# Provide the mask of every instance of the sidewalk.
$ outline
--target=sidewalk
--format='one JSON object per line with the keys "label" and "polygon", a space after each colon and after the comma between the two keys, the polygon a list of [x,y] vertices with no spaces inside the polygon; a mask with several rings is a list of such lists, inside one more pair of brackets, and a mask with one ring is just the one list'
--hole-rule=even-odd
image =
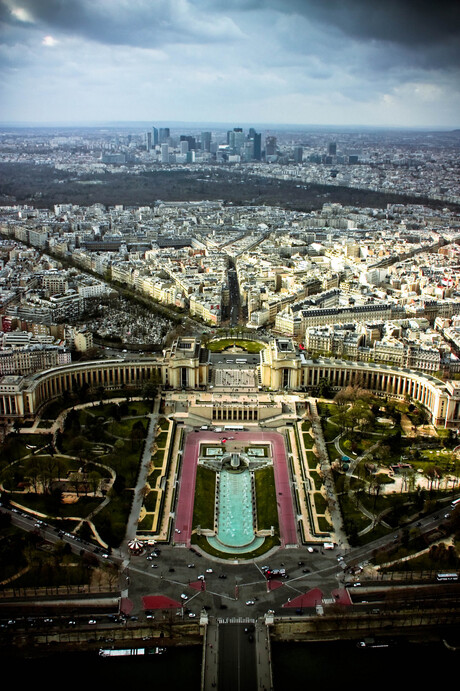
{"label": "sidewalk", "polygon": [[136,536],[139,516],[143,501],[143,497],[142,490],[146,483],[150,468],[151,456],[151,449],[159,416],[159,398],[155,398],[153,412],[148,415],[149,423],[147,434],[145,438],[143,455],[141,461],[136,486],[134,489],[132,505],[126,528],[125,539],[121,546],[125,558],[129,559],[127,543]]}
{"label": "sidewalk", "polygon": [[219,626],[216,622],[209,623],[206,627],[203,643],[202,674],[202,683],[201,687],[203,691],[211,691],[217,688],[218,680],[218,664]]}
{"label": "sidewalk", "polygon": [[271,645],[268,626],[265,624],[264,620],[258,619],[256,623],[255,630],[256,655],[257,677],[257,682],[258,686],[257,691],[268,691],[273,689],[271,662]]}

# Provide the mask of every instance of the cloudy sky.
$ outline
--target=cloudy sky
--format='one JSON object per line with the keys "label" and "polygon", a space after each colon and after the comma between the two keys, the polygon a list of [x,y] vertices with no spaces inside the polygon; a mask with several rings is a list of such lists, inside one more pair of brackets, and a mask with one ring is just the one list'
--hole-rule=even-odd
{"label": "cloudy sky", "polygon": [[460,127],[460,0],[215,0],[0,0],[0,122],[70,123],[104,121],[164,121],[348,125]]}

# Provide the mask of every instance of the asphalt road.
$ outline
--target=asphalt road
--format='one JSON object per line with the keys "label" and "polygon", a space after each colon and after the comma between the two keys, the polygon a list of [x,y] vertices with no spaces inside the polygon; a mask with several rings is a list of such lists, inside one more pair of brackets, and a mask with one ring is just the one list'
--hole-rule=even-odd
{"label": "asphalt road", "polygon": [[[158,558],[146,559],[147,554],[131,558],[128,566],[119,578],[123,588],[128,585],[128,596],[134,606],[130,614],[138,616],[140,620],[145,618],[142,603],[142,596],[162,594],[180,602],[182,592],[188,596],[186,608],[197,616],[204,607],[215,617],[230,618],[250,617],[255,619],[273,609],[277,616],[293,614],[291,609],[283,609],[283,604],[313,588],[320,588],[325,597],[330,597],[330,592],[343,584],[344,578],[349,578],[339,567],[337,560],[338,550],[308,552],[306,547],[291,549],[277,549],[256,562],[217,561],[190,549],[160,545],[161,554]],[[51,542],[62,540],[69,544],[76,553],[84,550],[91,553],[103,563],[121,563],[116,551],[108,557],[104,557],[102,550],[96,550],[94,546],[66,535],[59,535],[55,529],[47,525],[35,526],[36,521],[18,512],[10,512],[13,524],[30,531],[36,531],[45,539]],[[376,547],[393,544],[400,535],[400,530],[361,547],[343,553],[347,564],[361,563],[371,558]],[[266,580],[261,570],[263,564],[276,569],[284,566],[290,578],[279,582],[279,587],[268,590]],[[434,514],[414,523],[424,533],[437,527],[450,510],[450,504]],[[192,585],[199,582],[198,575],[205,575],[205,590],[197,589]],[[179,616],[188,617],[185,608]],[[247,600],[254,600],[254,605],[246,605]],[[169,616],[178,617],[175,609]],[[207,568],[213,569],[211,573],[206,573]]]}
{"label": "asphalt road", "polygon": [[245,624],[229,624],[219,627],[219,658],[218,685],[219,691],[252,691],[257,688],[256,655],[254,635],[244,632]]}

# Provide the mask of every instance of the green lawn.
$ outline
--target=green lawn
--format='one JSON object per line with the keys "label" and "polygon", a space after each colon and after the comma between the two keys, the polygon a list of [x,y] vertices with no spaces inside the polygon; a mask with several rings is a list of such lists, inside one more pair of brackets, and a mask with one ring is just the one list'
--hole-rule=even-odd
{"label": "green lawn", "polygon": [[330,532],[333,530],[333,526],[328,522],[324,516],[318,516],[318,526],[320,531],[324,533]]}
{"label": "green lawn", "polygon": [[161,433],[155,437],[155,442],[159,448],[164,448],[166,445],[168,434],[166,431]]}
{"label": "green lawn", "polygon": [[144,502],[144,504],[146,511],[150,512],[154,512],[156,508],[158,493],[155,489],[149,492],[149,494],[145,497]]}
{"label": "green lawn", "polygon": [[197,468],[196,479],[193,518],[192,525],[194,530],[198,525],[203,529],[214,529],[215,488],[216,482],[216,473],[210,469],[199,466]]}
{"label": "green lawn", "polygon": [[234,345],[241,347],[249,353],[257,353],[261,351],[266,346],[258,342],[254,341],[238,339],[223,339],[215,340],[208,342],[207,347],[210,351],[215,352],[222,352],[226,348],[230,347]]}
{"label": "green lawn", "polygon": [[158,477],[161,477],[162,473],[162,469],[160,468],[156,468],[149,474],[148,478],[148,481],[151,487],[154,488],[156,487],[158,479]]}
{"label": "green lawn", "polygon": [[314,498],[315,506],[317,514],[323,514],[325,513],[327,508],[327,504],[326,500],[323,495],[319,492],[315,492],[314,494]]}
{"label": "green lawn", "polygon": [[[12,491],[11,500],[47,516],[49,521],[56,520],[61,527],[67,522],[72,530],[76,522],[68,521],[69,517],[84,518],[100,506],[103,499],[81,495],[75,503],[61,503],[60,493],[54,491],[57,479],[67,479],[69,472],[77,469],[90,458],[86,471],[94,477],[89,478],[89,490],[95,478],[110,476],[109,471],[97,466],[97,460],[115,472],[115,480],[110,492],[110,502],[94,515],[92,519],[103,541],[115,547],[124,538],[139,466],[140,452],[148,423],[142,416],[151,410],[152,401],[124,401],[120,404],[107,402],[84,410],[69,409],[62,433],[58,432],[56,444],[61,453],[51,456],[48,449],[40,454],[40,449],[51,442],[51,434],[31,435],[11,434],[0,447],[1,480],[6,488]],[[35,492],[25,493],[22,488],[30,486],[42,490],[42,478],[45,483],[45,492],[39,494]],[[154,464],[163,463],[164,453],[163,449],[153,460]],[[65,455],[73,456],[80,459],[67,459]],[[155,493],[148,500],[153,504]],[[48,483],[52,491],[46,492]],[[47,420],[53,417],[48,413]]]}
{"label": "green lawn", "polygon": [[303,441],[305,449],[312,449],[315,443],[315,441],[313,437],[308,433],[304,433],[303,436]]}
{"label": "green lawn", "polygon": [[95,498],[91,496],[82,496],[75,502],[71,504],[63,504],[53,505],[52,498],[46,495],[38,494],[28,493],[18,496],[13,496],[12,499],[31,511],[36,511],[45,515],[54,514],[64,518],[67,517],[79,517],[84,518],[101,504],[103,498]]}
{"label": "green lawn", "polygon": [[258,530],[267,530],[274,526],[276,534],[279,530],[278,516],[276,498],[276,492],[273,467],[268,467],[260,469],[254,473],[255,483],[257,521]]}
{"label": "green lawn", "polygon": [[[255,550],[243,554],[239,553],[238,556],[238,560],[251,560],[262,555],[269,550],[280,545],[280,538],[276,535],[272,537],[270,536],[265,537],[263,544]],[[200,536],[193,534],[191,539],[192,543],[200,547],[205,552],[213,556],[215,556],[225,560],[231,561],[235,561],[235,553],[230,553],[222,552],[212,547],[208,542],[205,536]]]}
{"label": "green lawn", "polygon": [[309,476],[314,486],[313,488],[317,490],[321,489],[322,483],[322,482],[321,478],[319,474],[316,470],[310,470]]}
{"label": "green lawn", "polygon": [[318,458],[312,453],[306,452],[306,456],[308,467],[311,470],[316,470],[316,469],[318,465]]}
{"label": "green lawn", "polygon": [[161,450],[157,450],[153,456],[152,457],[152,462],[155,468],[160,468],[163,466],[164,458],[165,451],[163,449]]}
{"label": "green lawn", "polygon": [[328,444],[327,449],[330,461],[333,462],[338,459],[340,459],[342,455],[341,455],[333,444]]}
{"label": "green lawn", "polygon": [[327,421],[323,425],[323,434],[326,442],[332,441],[341,433],[342,429],[336,425]]}

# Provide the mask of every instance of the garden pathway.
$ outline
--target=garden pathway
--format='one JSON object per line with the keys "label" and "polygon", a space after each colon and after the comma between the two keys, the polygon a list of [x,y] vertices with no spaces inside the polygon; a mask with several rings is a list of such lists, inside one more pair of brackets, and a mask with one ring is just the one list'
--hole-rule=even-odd
{"label": "garden pathway", "polygon": [[139,517],[143,501],[143,489],[146,483],[150,471],[151,457],[151,450],[159,417],[159,412],[160,398],[158,397],[154,400],[153,412],[148,415],[149,423],[144,445],[144,449],[140,465],[136,486],[134,489],[133,498],[131,509],[127,524],[125,539],[121,547],[122,554],[125,559],[129,558],[127,543],[136,536]]}
{"label": "garden pathway", "polygon": [[348,542],[345,530],[344,531],[342,518],[335,491],[330,462],[318,412],[315,398],[309,398],[308,401],[310,409],[312,425],[315,441],[319,456],[321,469],[325,480],[325,484],[331,518],[338,545],[343,549],[348,548]]}

